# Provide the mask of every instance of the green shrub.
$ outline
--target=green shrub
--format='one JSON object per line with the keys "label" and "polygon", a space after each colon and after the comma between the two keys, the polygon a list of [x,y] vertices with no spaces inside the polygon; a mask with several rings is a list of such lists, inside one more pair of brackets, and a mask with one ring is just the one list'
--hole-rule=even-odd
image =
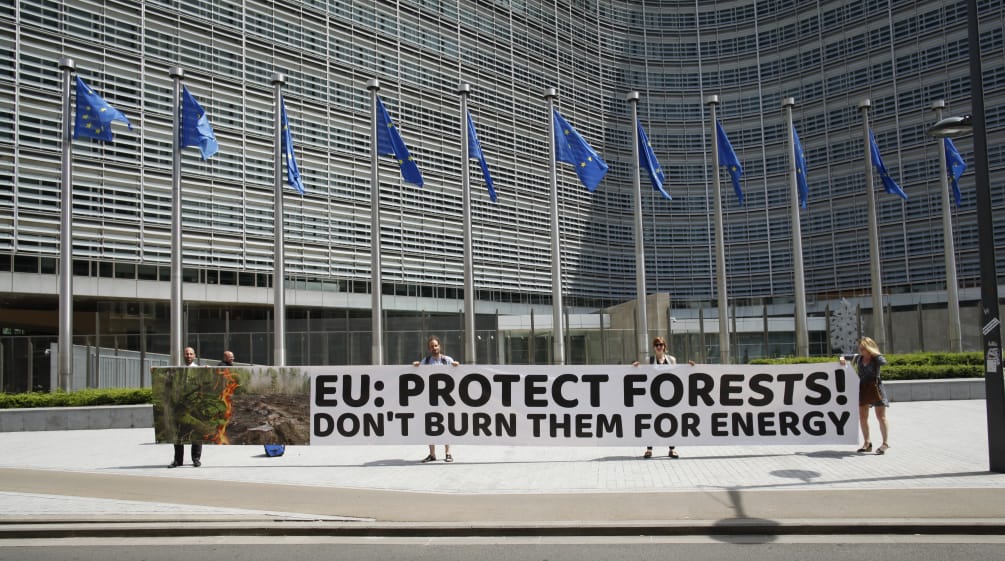
{"label": "green shrub", "polygon": [[[896,380],[963,378],[982,378],[984,365],[982,352],[955,353],[936,352],[928,353],[884,354],[889,363],[882,371],[883,379]],[[751,364],[796,364],[830,362],[836,361],[836,357],[786,357],[773,359],[754,359]]]}
{"label": "green shrub", "polygon": [[73,407],[88,406],[141,404],[152,403],[152,390],[137,388],[118,388],[114,389],[90,389],[71,392],[58,391],[54,392],[35,392],[16,394],[0,393],[0,409],[51,407]]}
{"label": "green shrub", "polygon": [[895,365],[891,363],[882,369],[882,378],[889,380],[939,379],[956,378],[979,378],[984,377],[981,366],[961,365],[916,365],[912,364],[902,365]]}

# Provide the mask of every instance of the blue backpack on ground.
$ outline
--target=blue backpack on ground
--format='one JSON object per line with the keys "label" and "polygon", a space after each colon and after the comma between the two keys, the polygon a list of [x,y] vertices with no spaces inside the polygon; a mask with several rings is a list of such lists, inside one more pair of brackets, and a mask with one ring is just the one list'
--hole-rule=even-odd
{"label": "blue backpack on ground", "polygon": [[266,456],[271,457],[275,457],[282,456],[285,451],[285,444],[265,444],[264,448]]}

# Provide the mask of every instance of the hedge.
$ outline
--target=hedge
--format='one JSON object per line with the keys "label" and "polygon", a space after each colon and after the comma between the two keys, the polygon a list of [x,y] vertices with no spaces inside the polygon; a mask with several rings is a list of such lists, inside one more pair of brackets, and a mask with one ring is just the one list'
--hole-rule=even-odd
{"label": "hedge", "polygon": [[[882,378],[890,380],[965,378],[982,378],[984,369],[983,355],[979,352],[953,353],[938,352],[936,353],[913,353],[884,355],[889,364],[882,369]],[[836,361],[836,357],[788,357],[773,359],[754,359],[751,364],[797,364],[831,362]]]}
{"label": "hedge", "polygon": [[87,406],[143,404],[152,403],[153,396],[151,389],[128,388],[122,389],[89,389],[71,392],[58,391],[54,392],[35,392],[14,394],[0,393],[0,409],[51,407],[74,407]]}

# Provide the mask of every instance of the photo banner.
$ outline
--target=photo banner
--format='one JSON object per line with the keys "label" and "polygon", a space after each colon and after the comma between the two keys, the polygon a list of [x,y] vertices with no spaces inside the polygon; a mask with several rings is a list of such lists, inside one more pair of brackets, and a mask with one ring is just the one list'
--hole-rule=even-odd
{"label": "photo banner", "polygon": [[[857,443],[857,375],[835,362],[776,366],[750,365],[537,366],[495,365],[352,366],[212,368],[155,368],[155,426],[158,442],[202,442],[211,444],[376,445],[449,443],[474,445],[581,446],[695,445],[850,444]],[[201,389],[179,392],[181,377]],[[187,401],[168,402],[183,393],[190,396]],[[226,371],[232,382],[219,382]],[[172,392],[158,391],[158,386],[173,388]],[[189,425],[171,428],[183,419]]]}

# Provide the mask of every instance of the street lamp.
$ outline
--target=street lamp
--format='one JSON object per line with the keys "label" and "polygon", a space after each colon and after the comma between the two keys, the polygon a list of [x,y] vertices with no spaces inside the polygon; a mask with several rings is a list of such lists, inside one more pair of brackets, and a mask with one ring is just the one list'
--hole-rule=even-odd
{"label": "street lamp", "polygon": [[955,137],[973,133],[974,129],[972,122],[972,115],[963,115],[944,118],[939,120],[929,130],[929,135],[937,137]]}
{"label": "street lamp", "polygon": [[972,115],[942,119],[928,131],[930,135],[941,137],[960,135],[972,132],[974,145],[974,171],[980,264],[983,349],[990,471],[1005,473],[1005,384],[1002,366],[1002,346],[999,311],[997,277],[990,182],[980,48],[980,39],[977,0],[968,0],[968,44],[970,63],[970,77],[972,92]]}

